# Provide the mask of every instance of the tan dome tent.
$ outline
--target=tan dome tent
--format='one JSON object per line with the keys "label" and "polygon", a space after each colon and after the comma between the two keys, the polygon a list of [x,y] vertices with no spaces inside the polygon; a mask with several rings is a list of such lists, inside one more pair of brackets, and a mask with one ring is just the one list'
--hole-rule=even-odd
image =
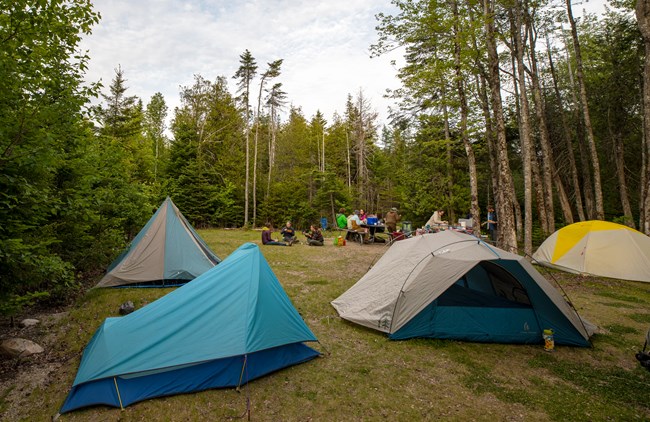
{"label": "tan dome tent", "polygon": [[602,221],[586,221],[572,224],[560,229],[547,238],[532,256],[541,265],[558,269],[572,273],[585,274],[628,280],[650,282],[650,238],[642,233],[623,225]]}
{"label": "tan dome tent", "polygon": [[581,319],[560,293],[525,258],[491,246],[473,236],[452,231],[437,233],[418,236],[395,243],[359,281],[331,303],[341,317],[355,323],[387,333],[391,339],[422,337],[505,343],[543,343],[543,329],[554,329],[556,344],[590,346],[589,339],[595,327]]}
{"label": "tan dome tent", "polygon": [[96,287],[167,285],[177,285],[191,280],[213,267],[221,261],[195,231],[169,197],[168,197],[130,244],[129,248],[114,260],[106,274],[99,282]]}

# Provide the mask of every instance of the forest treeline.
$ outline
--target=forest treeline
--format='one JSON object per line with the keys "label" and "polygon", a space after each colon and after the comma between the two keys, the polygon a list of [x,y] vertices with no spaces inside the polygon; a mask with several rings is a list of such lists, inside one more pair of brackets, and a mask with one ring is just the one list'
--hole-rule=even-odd
{"label": "forest treeline", "polygon": [[648,78],[650,34],[647,4],[618,1],[602,16],[573,17],[570,2],[392,0],[396,14],[377,16],[378,42],[370,48],[375,56],[403,48],[405,61],[399,71],[402,87],[390,93],[396,104],[389,122],[380,126],[377,113],[361,89],[341,99],[341,110],[328,121],[320,112],[306,117],[299,106],[288,106],[291,96],[282,86],[283,60],[259,64],[249,49],[239,55],[239,67],[235,75],[195,75],[193,83],[180,89],[180,105],[171,111],[160,92],[145,100],[129,93],[127,76],[116,63],[115,76],[107,87],[84,80],[89,57],[78,45],[101,18],[88,0],[51,1],[19,0],[1,3],[0,27],[0,311],[10,313],[37,300],[64,301],[115,258],[168,195],[195,227],[252,227],[291,220],[300,228],[325,216],[331,221],[340,207],[380,213],[397,206],[404,219],[420,226],[437,207],[446,210],[451,221],[469,214],[479,223],[489,202],[497,206],[500,246],[531,254],[533,245],[562,225],[588,219],[607,219],[650,233],[649,155],[650,119],[644,118],[650,99]]}

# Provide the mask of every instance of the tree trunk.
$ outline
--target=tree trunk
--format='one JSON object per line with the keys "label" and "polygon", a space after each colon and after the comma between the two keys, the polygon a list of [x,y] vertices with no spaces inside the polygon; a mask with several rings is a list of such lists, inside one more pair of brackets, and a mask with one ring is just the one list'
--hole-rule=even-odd
{"label": "tree trunk", "polygon": [[514,196],[514,189],[508,156],[505,121],[502,105],[499,63],[496,41],[493,4],[490,0],[483,0],[484,23],[486,32],[486,44],[488,55],[488,67],[492,109],[495,123],[496,141],[496,150],[498,166],[498,174],[499,188],[496,194],[496,207],[498,218],[498,229],[497,244],[510,251],[516,253],[517,245],[512,204]]}
{"label": "tree trunk", "polygon": [[275,162],[276,136],[277,129],[276,126],[277,113],[275,107],[276,106],[271,105],[270,116],[271,120],[270,125],[271,132],[269,142],[269,165],[267,183],[266,198],[268,199],[270,193],[270,189],[272,178],[272,173]]}
{"label": "tree trunk", "polygon": [[585,83],[584,79],[580,45],[578,38],[576,24],[572,14],[571,5],[571,0],[566,0],[567,10],[567,14],[570,22],[576,62],[576,75],[578,82],[585,126],[589,148],[590,156],[593,169],[593,176],[595,203],[595,219],[604,220],[604,209],[601,182],[601,177],[599,160],[591,123]]}
{"label": "tree trunk", "polygon": [[553,183],[555,185],[563,212],[565,222],[569,223],[573,223],[573,218],[570,206],[568,202],[562,181],[555,167],[553,153],[546,118],[546,113],[544,100],[542,95],[537,64],[536,52],[536,40],[532,25],[528,25],[530,44],[531,80],[534,97],[534,101],[540,136],[540,143],[542,154],[542,171],[545,195],[545,206],[547,210],[548,218],[547,225],[542,227],[546,237],[555,231],[553,188]]}
{"label": "tree trunk", "polygon": [[[443,86],[442,91],[443,101],[443,109],[444,129],[446,149],[446,162],[447,184],[449,203],[453,203],[452,197],[453,193],[453,181],[452,168],[453,164],[452,159],[452,147],[451,136],[449,126],[449,117],[446,94]],[[452,207],[449,214],[449,220],[454,222],[455,218]]]}
{"label": "tree trunk", "polygon": [[589,164],[589,156],[585,145],[584,138],[583,121],[580,117],[580,112],[581,104],[576,95],[576,91],[571,64],[571,60],[568,49],[568,43],[565,41],[567,60],[569,81],[570,81],[572,101],[574,105],[573,112],[576,123],[576,135],[580,157],[581,170],[582,174],[582,185],[584,193],[586,217],[589,220],[594,219],[595,215],[594,185],[590,181],[592,180],[591,171]]}
{"label": "tree trunk", "polygon": [[[454,16],[454,52],[456,80],[461,116],[460,125],[461,135],[468,161],[468,168],[470,183],[470,214],[475,215],[480,213],[478,201],[478,179],[476,167],[476,161],[474,151],[467,132],[467,124],[469,112],[465,90],[465,78],[463,77],[461,65],[461,44],[459,26],[458,22],[459,16],[457,2],[452,0],[452,5]],[[452,212],[450,214],[451,220],[454,220]]]}
{"label": "tree trunk", "polygon": [[613,143],[615,163],[620,198],[625,220],[625,225],[636,229],[629,199],[628,190],[625,174],[624,147],[621,133],[614,133],[611,126],[608,121],[610,136]]}
{"label": "tree trunk", "polygon": [[[494,132],[487,93],[486,84],[486,78],[484,74],[480,74],[477,78],[476,82],[481,106],[485,122],[485,134],[489,159],[490,170],[491,172],[488,182],[488,190],[487,201],[489,206],[490,199],[489,195],[490,187],[492,187],[492,192],[496,192],[497,182],[496,184],[497,167],[495,139]],[[475,216],[472,212],[472,217],[474,220],[474,227],[478,227],[480,230],[480,208]]]}
{"label": "tree trunk", "polygon": [[640,223],[640,229],[645,233],[650,235],[650,164],[648,161],[650,158],[650,1],[646,0],[638,0],[636,6],[636,14],[638,25],[644,41],[645,51],[645,57],[643,77],[643,143],[644,141],[643,149],[645,157],[645,172],[641,176],[641,181],[643,185],[641,190],[642,194],[640,199],[643,204],[643,210],[642,214],[644,218]]}
{"label": "tree trunk", "polygon": [[349,133],[346,127],[346,152],[347,156],[346,157],[347,169],[348,189],[348,193],[351,193],[351,157],[350,150]]}
{"label": "tree trunk", "polygon": [[521,108],[520,114],[522,159],[524,178],[524,251],[526,255],[532,255],[532,230],[533,218],[532,211],[532,191],[533,187],[532,174],[532,148],[531,129],[529,119],[530,113],[525,76],[524,64],[523,60],[525,45],[522,37],[523,21],[523,6],[520,0],[516,0],[515,8],[509,10],[511,22],[512,33],[514,40],[514,53],[516,57],[517,70],[513,69],[513,73],[517,74],[519,86],[519,96]]}
{"label": "tree trunk", "polygon": [[[573,146],[571,139],[571,133],[564,111],[562,99],[559,91],[550,45],[550,41],[547,37],[547,48],[549,59],[549,65],[554,88],[554,92],[556,97],[561,118],[563,138],[566,152],[569,163],[569,169],[571,180],[573,187],[574,198],[579,220],[585,221],[584,209],[582,201],[582,196]],[[572,215],[569,220],[565,212],[566,223],[569,224],[574,221]],[[568,198],[564,199],[561,195],[560,200],[568,202]],[[559,177],[559,173],[556,170],[556,173]],[[566,208],[563,205],[563,210]]]}
{"label": "tree trunk", "polygon": [[545,203],[545,197],[544,186],[540,172],[540,167],[539,163],[537,159],[533,158],[531,165],[532,170],[533,182],[535,194],[536,201],[538,205],[538,211],[540,224],[542,228],[547,227],[548,225],[548,213],[543,204]]}
{"label": "tree trunk", "polygon": [[244,226],[247,226],[249,222],[249,195],[250,161],[250,133],[248,119],[248,111],[247,113],[247,117],[245,143],[245,193],[244,216]]}

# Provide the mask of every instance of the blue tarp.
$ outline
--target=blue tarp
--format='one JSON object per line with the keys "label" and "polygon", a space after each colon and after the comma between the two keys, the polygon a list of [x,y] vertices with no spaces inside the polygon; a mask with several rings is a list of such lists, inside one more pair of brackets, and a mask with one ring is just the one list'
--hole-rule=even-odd
{"label": "blue tarp", "polygon": [[301,343],[317,340],[294,307],[257,246],[247,242],[220,264],[189,283],[129,315],[118,318],[108,318],[96,332],[85,350],[71,391],[60,413],[95,404],[118,406],[125,406],[134,402],[154,397],[213,388],[239,385],[245,359],[248,380],[316,357],[319,353]]}

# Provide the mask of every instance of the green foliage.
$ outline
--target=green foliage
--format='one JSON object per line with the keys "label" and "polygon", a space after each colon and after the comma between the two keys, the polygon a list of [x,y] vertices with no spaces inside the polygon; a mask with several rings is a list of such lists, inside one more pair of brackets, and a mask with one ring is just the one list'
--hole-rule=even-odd
{"label": "green foliage", "polygon": [[227,87],[225,79],[219,78],[213,83],[197,75],[192,86],[183,88],[181,95],[182,105],[176,112],[172,125],[174,140],[170,146],[169,157],[165,174],[167,190],[187,218],[198,227],[215,226],[227,227],[240,226],[243,222],[242,202],[243,196],[243,172],[244,160],[241,129],[243,120]]}
{"label": "green foliage", "polygon": [[[68,205],[58,190],[57,180],[68,165],[68,160],[76,154],[77,145],[69,139],[83,136],[82,108],[97,86],[84,87],[83,75],[89,57],[76,53],[81,36],[89,33],[91,27],[100,18],[89,3],[83,1],[63,2],[43,2],[21,0],[3,4],[0,20],[0,112],[0,233],[0,303],[16,297],[29,298],[31,294],[70,285],[74,279],[74,265],[57,253],[61,240],[56,221]],[[11,299],[12,303],[20,305],[30,302]]]}
{"label": "green foliage", "polygon": [[12,316],[16,314],[25,307],[33,306],[35,304],[39,301],[50,296],[49,292],[31,292],[21,296],[17,295],[11,295],[6,301],[0,302],[0,315]]}

